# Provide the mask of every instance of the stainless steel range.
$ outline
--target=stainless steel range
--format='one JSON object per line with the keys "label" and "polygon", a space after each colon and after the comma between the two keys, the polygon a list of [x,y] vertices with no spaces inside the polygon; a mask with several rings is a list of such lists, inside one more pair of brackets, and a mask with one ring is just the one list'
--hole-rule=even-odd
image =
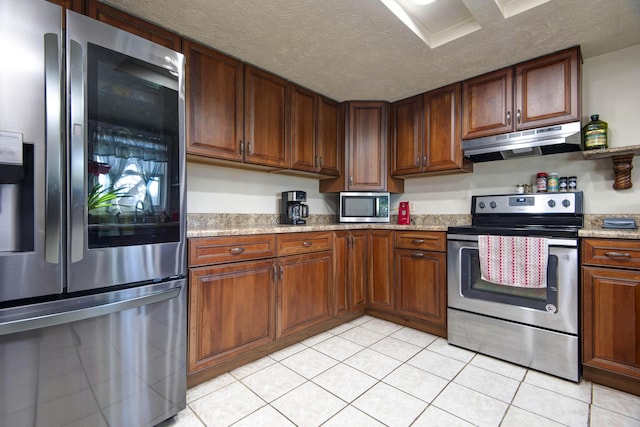
{"label": "stainless steel range", "polygon": [[[574,381],[580,379],[578,302],[579,298],[578,231],[583,225],[583,193],[545,193],[472,196],[472,226],[449,227],[447,237],[448,277],[448,340],[452,344]],[[511,250],[488,248],[487,241],[521,248],[534,243],[540,247],[536,258],[527,258],[532,254]],[[514,272],[516,264],[527,270],[537,270],[540,278],[538,285],[532,285]],[[506,284],[486,272],[492,265],[509,272],[512,281]]]}

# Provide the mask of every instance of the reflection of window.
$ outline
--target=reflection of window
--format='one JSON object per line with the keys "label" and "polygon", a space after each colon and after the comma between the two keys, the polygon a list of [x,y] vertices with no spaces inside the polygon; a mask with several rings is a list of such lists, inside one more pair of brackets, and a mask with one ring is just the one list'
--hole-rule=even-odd
{"label": "reflection of window", "polygon": [[[115,200],[121,211],[133,211],[138,202],[142,202],[145,211],[166,211],[164,190],[166,186],[166,163],[162,162],[145,161],[135,158],[121,159],[123,163],[117,168],[112,168],[109,174],[101,174],[98,179],[105,189],[113,184],[113,188],[123,190],[125,195]],[[96,155],[98,162],[107,162],[114,159]]]}

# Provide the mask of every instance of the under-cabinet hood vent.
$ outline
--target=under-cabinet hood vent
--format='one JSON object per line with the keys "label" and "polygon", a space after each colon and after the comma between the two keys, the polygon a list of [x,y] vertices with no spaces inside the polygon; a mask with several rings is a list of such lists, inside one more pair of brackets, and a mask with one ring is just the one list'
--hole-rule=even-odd
{"label": "under-cabinet hood vent", "polygon": [[480,162],[515,158],[568,152],[581,150],[581,122],[573,122],[560,125],[534,129],[487,137],[466,140],[462,141],[464,156],[475,162]]}

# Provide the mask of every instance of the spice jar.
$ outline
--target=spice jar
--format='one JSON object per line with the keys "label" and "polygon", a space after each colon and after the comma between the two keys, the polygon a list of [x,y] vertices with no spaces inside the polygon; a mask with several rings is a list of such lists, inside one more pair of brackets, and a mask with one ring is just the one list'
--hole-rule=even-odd
{"label": "spice jar", "polygon": [[546,192],[547,190],[547,173],[545,172],[538,172],[536,178],[537,192]]}
{"label": "spice jar", "polygon": [[560,177],[558,187],[559,185],[559,191],[562,192],[567,192],[568,190],[568,178],[566,177]]}
{"label": "spice jar", "polygon": [[553,172],[555,173],[551,173],[548,175],[547,184],[547,191],[550,192],[558,192],[559,188],[559,177],[558,173]]}
{"label": "spice jar", "polygon": [[568,178],[568,190],[571,191],[577,191],[577,177],[575,176],[571,176],[569,177]]}
{"label": "spice jar", "polygon": [[515,187],[517,195],[518,194],[523,194],[525,191],[525,184],[517,184]]}

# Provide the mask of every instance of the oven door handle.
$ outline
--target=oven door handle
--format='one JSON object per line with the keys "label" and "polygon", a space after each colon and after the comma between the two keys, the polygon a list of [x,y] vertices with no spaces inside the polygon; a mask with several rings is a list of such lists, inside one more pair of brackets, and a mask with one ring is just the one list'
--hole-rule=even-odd
{"label": "oven door handle", "polygon": [[[548,243],[549,247],[555,246],[572,247],[578,247],[578,239],[574,238],[569,238],[565,239],[559,238],[547,238]],[[478,235],[451,234],[447,234],[447,241],[461,241],[478,242]]]}

